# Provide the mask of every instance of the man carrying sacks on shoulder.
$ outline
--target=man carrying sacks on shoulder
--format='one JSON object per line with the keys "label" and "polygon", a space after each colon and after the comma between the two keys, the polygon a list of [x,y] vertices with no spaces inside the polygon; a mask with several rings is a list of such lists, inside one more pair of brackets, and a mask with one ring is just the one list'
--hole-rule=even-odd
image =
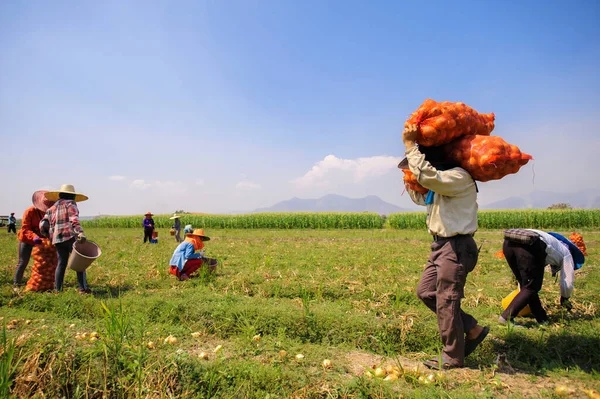
{"label": "man carrying sacks on shoulder", "polygon": [[485,338],[489,332],[489,328],[479,325],[475,319],[461,310],[461,300],[464,296],[464,290],[467,274],[473,270],[478,260],[478,250],[473,237],[477,227],[477,187],[472,177],[463,169],[447,163],[440,147],[417,147],[416,140],[418,127],[410,124],[403,132],[403,140],[406,147],[405,158],[398,167],[409,168],[421,186],[429,190],[425,195],[406,187],[413,202],[427,207],[427,224],[429,233],[433,236],[430,255],[417,288],[417,295],[425,305],[437,315],[438,325],[443,346],[441,365],[436,358],[424,362],[426,366],[439,370],[464,366],[464,358],[472,353]]}

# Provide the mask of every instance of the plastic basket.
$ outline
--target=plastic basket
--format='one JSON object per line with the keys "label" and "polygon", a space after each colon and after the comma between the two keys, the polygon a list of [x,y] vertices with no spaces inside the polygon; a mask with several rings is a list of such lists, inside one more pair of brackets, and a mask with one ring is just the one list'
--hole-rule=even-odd
{"label": "plastic basket", "polygon": [[[503,299],[501,303],[504,310],[508,307],[513,300],[520,291],[520,288],[517,288]],[[528,304],[526,307],[521,310],[517,316],[522,317],[527,316],[531,314],[531,310]]]}
{"label": "plastic basket", "polygon": [[97,244],[91,241],[81,242],[76,241],[73,245],[73,249],[69,257],[67,265],[69,268],[78,272],[82,272],[86,270],[101,254],[101,250]]}

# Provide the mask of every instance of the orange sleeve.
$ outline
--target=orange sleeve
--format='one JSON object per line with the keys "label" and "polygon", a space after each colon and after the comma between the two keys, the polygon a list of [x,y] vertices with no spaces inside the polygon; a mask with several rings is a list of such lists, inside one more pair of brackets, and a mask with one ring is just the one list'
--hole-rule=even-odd
{"label": "orange sleeve", "polygon": [[26,209],[23,215],[22,221],[22,225],[19,236],[20,240],[33,246],[33,240],[38,237],[38,233],[34,232],[39,230],[39,217],[37,217],[35,207],[32,206]]}

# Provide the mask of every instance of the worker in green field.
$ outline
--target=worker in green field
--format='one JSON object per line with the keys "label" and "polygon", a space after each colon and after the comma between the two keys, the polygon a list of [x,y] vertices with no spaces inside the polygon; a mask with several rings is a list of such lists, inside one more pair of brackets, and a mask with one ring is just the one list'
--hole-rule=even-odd
{"label": "worker in green field", "polygon": [[585,262],[586,248],[581,235],[574,233],[568,238],[556,233],[530,229],[511,229],[504,232],[503,252],[507,262],[520,287],[519,291],[498,319],[499,323],[505,325],[510,321],[516,326],[521,326],[513,320],[527,305],[538,323],[549,323],[548,316],[541,303],[539,295],[542,285],[546,265],[550,265],[553,276],[560,272],[560,289],[561,293],[560,304],[567,309],[572,309],[569,300],[573,291],[574,281],[574,271],[580,268]]}
{"label": "worker in green field", "polygon": [[438,326],[443,346],[441,365],[438,359],[434,358],[423,363],[428,367],[440,370],[458,367],[463,367],[465,357],[470,355],[489,333],[489,328],[479,325],[475,318],[461,310],[461,300],[464,296],[464,290],[467,276],[476,266],[478,259],[478,249],[473,237],[477,229],[477,187],[475,181],[467,171],[446,161],[444,154],[439,147],[418,147],[415,141],[418,129],[414,124],[406,128],[403,133],[403,141],[406,147],[405,158],[399,166],[412,172],[421,186],[428,190],[425,195],[417,192],[406,185],[406,189],[414,203],[427,207],[427,224],[429,232],[433,237],[430,256],[423,272],[417,288],[417,295],[425,305],[437,315]]}
{"label": "worker in green field", "polygon": [[143,241],[144,243],[149,242],[151,243],[153,239],[153,233],[155,228],[155,224],[153,218],[152,219],[153,214],[151,212],[147,212],[144,216],[143,223],[144,233],[144,237]]}
{"label": "worker in green field", "polygon": [[[75,241],[84,242],[87,240],[79,221],[79,211],[77,203],[88,200],[87,196],[76,192],[73,185],[65,184],[57,191],[49,191],[44,194],[45,198],[50,201],[54,201],[54,204],[47,210],[45,215],[40,222],[40,232],[46,237],[48,237],[56,248],[58,256],[58,264],[55,273],[55,290],[57,293],[62,291],[63,287],[64,277],[70,255],[73,250],[73,245]],[[92,290],[88,288],[86,272],[77,271],[77,281],[80,294],[91,294]]]}
{"label": "worker in green field", "polygon": [[172,227],[172,230],[173,228],[175,234],[175,238],[178,243],[180,243],[184,240],[181,239],[181,225],[180,216],[175,213],[171,218],[170,216],[170,220],[174,220]]}
{"label": "worker in green field", "polygon": [[8,220],[8,224],[7,229],[8,233],[11,233],[12,232],[16,234],[16,224],[17,220],[14,212],[12,212],[9,217]]}

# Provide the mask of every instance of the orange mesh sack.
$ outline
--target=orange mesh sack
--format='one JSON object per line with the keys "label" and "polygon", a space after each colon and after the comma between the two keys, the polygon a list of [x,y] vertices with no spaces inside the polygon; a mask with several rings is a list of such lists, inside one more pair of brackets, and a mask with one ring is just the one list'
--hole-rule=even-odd
{"label": "orange mesh sack", "polygon": [[585,256],[587,256],[586,247],[585,243],[584,243],[582,235],[576,233],[572,233],[569,237],[568,239],[575,244],[578,248],[583,254]]}
{"label": "orange mesh sack", "polygon": [[444,146],[444,151],[450,161],[456,163],[469,172],[474,179],[483,182],[500,179],[509,174],[517,173],[521,166],[525,165],[530,160],[534,158],[531,155],[522,153],[516,145],[511,145],[498,136],[491,136],[469,135],[460,138]]}
{"label": "orange mesh sack", "polygon": [[417,180],[415,175],[408,169],[402,169],[404,175],[403,179],[404,183],[408,185],[408,188],[412,190],[422,194],[426,194],[429,190],[421,185],[419,183]]}
{"label": "orange mesh sack", "polygon": [[501,250],[497,251],[494,255],[494,257],[501,259],[504,259],[505,257],[504,252],[503,254],[503,250]]}
{"label": "orange mesh sack", "polygon": [[31,276],[27,283],[26,290],[29,291],[45,291],[52,290],[54,286],[55,272],[57,266],[58,260],[56,249],[47,238],[42,238],[42,244],[33,246],[32,256],[34,263]]}
{"label": "orange mesh sack", "polygon": [[465,135],[483,135],[488,136],[494,128],[495,115],[493,113],[487,114],[481,114],[465,104],[460,102],[437,102],[431,99],[427,99],[408,119],[405,123],[405,127],[416,124],[419,128],[416,142],[421,145],[426,146],[439,146],[450,142],[456,138]]}

